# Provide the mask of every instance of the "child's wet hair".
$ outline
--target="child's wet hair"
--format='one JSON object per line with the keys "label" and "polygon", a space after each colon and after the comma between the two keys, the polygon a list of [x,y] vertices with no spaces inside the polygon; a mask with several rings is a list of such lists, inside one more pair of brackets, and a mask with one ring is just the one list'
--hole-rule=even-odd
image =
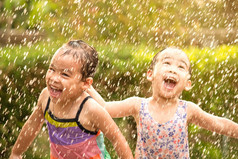
{"label": "child's wet hair", "polygon": [[157,53],[156,54],[153,58],[149,67],[150,70],[154,70],[154,66],[156,65],[157,61],[158,58],[157,58],[160,53],[166,49],[163,49]]}
{"label": "child's wet hair", "polygon": [[93,77],[96,71],[96,70],[98,63],[98,54],[96,50],[91,46],[86,43],[82,40],[72,40],[62,46],[62,49],[65,50],[62,55],[70,54],[71,55],[76,59],[81,61],[82,66],[81,70],[82,76],[82,80],[84,80],[89,77]]}
{"label": "child's wet hair", "polygon": [[[164,48],[166,49],[163,49],[157,53],[156,54],[153,58],[149,67],[150,70],[154,70],[154,66],[156,65],[158,58],[159,54],[163,52],[165,50],[169,48]],[[168,47],[170,48],[177,49],[182,51],[182,50],[176,47]],[[189,73],[191,76],[191,66],[189,66]]]}

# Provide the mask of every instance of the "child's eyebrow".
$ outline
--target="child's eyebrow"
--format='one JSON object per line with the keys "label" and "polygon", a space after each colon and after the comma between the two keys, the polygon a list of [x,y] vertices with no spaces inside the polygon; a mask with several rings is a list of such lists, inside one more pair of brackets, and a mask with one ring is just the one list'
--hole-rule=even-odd
{"label": "child's eyebrow", "polygon": [[163,60],[172,59],[172,57],[168,56],[164,56],[166,57],[162,58],[162,62]]}
{"label": "child's eyebrow", "polygon": [[55,68],[54,64],[50,64],[49,67],[54,67]]}
{"label": "child's eyebrow", "polygon": [[185,60],[180,60],[181,63],[185,64],[186,67],[189,68],[189,64],[184,61]]}
{"label": "child's eyebrow", "polygon": [[50,64],[50,68],[51,67],[55,68],[62,72],[66,72],[72,74],[72,73],[71,69],[65,68],[61,68],[63,69],[57,68],[54,64]]}
{"label": "child's eyebrow", "polygon": [[69,69],[62,69],[63,72],[66,72],[72,74],[72,71]]}
{"label": "child's eyebrow", "polygon": [[[163,61],[169,59],[173,59],[174,57],[166,56],[161,60]],[[187,66],[185,67],[189,67],[188,63],[187,63],[182,59],[179,60],[179,61],[184,64]],[[175,57],[175,58],[176,58],[177,57]]]}

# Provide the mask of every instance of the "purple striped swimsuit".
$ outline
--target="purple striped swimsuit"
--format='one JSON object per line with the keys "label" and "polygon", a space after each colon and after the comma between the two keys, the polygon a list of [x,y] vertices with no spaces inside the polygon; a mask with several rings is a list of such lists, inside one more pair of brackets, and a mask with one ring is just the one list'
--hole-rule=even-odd
{"label": "purple striped swimsuit", "polygon": [[81,104],[79,109],[75,118],[71,119],[60,119],[54,116],[50,110],[49,111],[50,98],[49,98],[44,114],[46,122],[48,129],[50,141],[50,147],[51,151],[50,158],[53,159],[110,159],[110,156],[107,151],[104,144],[104,138],[102,133],[100,130],[97,132],[93,132],[86,129],[82,126],[78,120],[78,118],[85,102],[90,98],[86,97]]}

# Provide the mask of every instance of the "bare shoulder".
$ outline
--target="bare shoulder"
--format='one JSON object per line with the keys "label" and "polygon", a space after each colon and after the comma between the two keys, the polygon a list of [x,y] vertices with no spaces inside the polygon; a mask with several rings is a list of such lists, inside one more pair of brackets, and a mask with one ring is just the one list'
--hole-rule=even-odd
{"label": "bare shoulder", "polygon": [[196,111],[200,110],[200,107],[196,104],[190,101],[186,101],[187,103],[187,110],[188,122],[192,121],[195,116],[198,112]]}
{"label": "bare shoulder", "polygon": [[130,97],[129,99],[128,97],[128,102],[133,103],[135,111],[138,112],[136,114],[140,111],[140,107],[142,102],[145,98],[137,97]]}
{"label": "bare shoulder", "polygon": [[106,109],[104,108],[92,98],[88,98],[88,99],[84,104],[82,111],[83,112],[81,114],[85,117],[89,117],[93,116],[97,115],[96,116],[100,113],[105,113],[106,111]]}
{"label": "bare shoulder", "polygon": [[200,107],[196,104],[190,101],[186,101],[187,103],[188,110],[192,110],[197,108]]}
{"label": "bare shoulder", "polygon": [[127,101],[131,102],[135,104],[137,104],[141,103],[141,102],[144,98],[133,96],[135,97],[130,97],[125,100],[129,100]]}
{"label": "bare shoulder", "polygon": [[133,116],[137,115],[139,112],[141,103],[144,98],[138,97],[134,96],[136,97],[130,97],[122,101],[121,100],[121,104],[125,106],[126,108],[127,109],[133,112],[133,114],[132,112]]}
{"label": "bare shoulder", "polygon": [[99,129],[101,130],[104,129],[100,126],[99,125],[103,123],[106,124],[106,123],[109,124],[109,120],[113,121],[111,117],[104,107],[103,107],[99,104],[92,98],[89,98],[85,103],[81,113],[79,117],[79,120],[82,125],[87,129],[91,131],[95,131]]}
{"label": "bare shoulder", "polygon": [[142,101],[146,99],[145,98],[137,97],[130,97],[132,98],[128,98],[129,102],[133,103],[133,116],[137,124],[139,123],[139,117],[141,105]]}
{"label": "bare shoulder", "polygon": [[104,108],[103,107],[99,105],[100,104],[96,102],[93,98],[89,98],[85,104],[85,106],[86,106],[88,111],[91,112],[93,112],[97,110],[97,109],[101,109],[104,110]]}
{"label": "bare shoulder", "polygon": [[43,109],[41,110],[45,110],[45,106],[46,107],[49,96],[49,94],[47,88],[44,88],[41,92],[38,99],[37,106],[41,108]]}
{"label": "bare shoulder", "polygon": [[207,123],[211,121],[212,120],[214,116],[202,110],[197,104],[190,102],[188,102],[188,122],[200,125],[206,121]]}

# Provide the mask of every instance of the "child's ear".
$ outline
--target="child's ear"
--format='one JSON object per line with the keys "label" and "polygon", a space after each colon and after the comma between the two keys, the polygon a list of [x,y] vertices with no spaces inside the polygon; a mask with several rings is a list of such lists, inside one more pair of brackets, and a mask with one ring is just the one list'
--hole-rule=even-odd
{"label": "child's ear", "polygon": [[87,90],[92,84],[93,82],[93,78],[91,77],[89,77],[85,79],[83,87],[83,90]]}
{"label": "child's ear", "polygon": [[190,81],[188,78],[187,83],[185,87],[186,92],[187,91],[191,90],[192,86],[191,85],[191,79]]}
{"label": "child's ear", "polygon": [[147,72],[147,80],[152,81],[153,79],[153,72],[150,68]]}

